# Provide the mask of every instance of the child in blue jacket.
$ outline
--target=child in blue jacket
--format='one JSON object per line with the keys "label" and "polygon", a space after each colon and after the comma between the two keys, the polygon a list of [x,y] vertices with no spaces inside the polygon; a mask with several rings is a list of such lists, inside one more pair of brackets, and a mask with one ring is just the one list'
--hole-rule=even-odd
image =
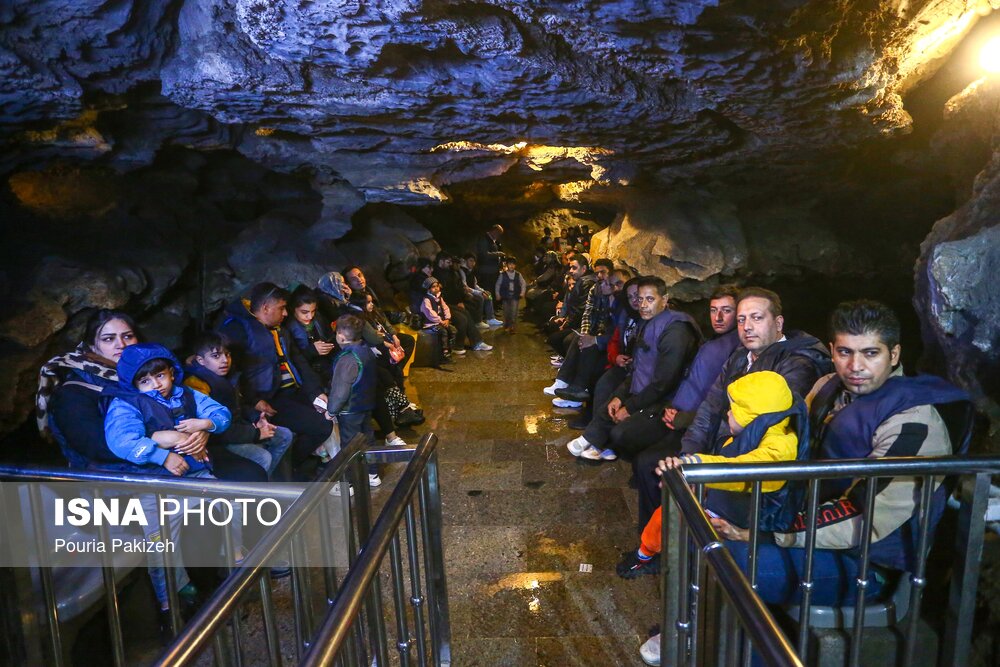
{"label": "child in blue jacket", "polygon": [[[194,432],[220,433],[230,427],[231,415],[228,409],[207,396],[182,385],[183,372],[177,358],[161,344],[139,343],[124,349],[117,365],[119,387],[104,390],[114,396],[105,417],[105,436],[109,449],[117,456],[133,465],[121,468],[135,474],[170,475],[214,479],[204,444],[182,452],[177,446]],[[169,623],[169,611],[163,555],[154,549],[147,552],[149,574],[160,606],[161,626]],[[156,495],[143,494],[140,499],[147,524],[143,529],[147,542],[162,541]],[[180,598],[191,600],[197,594],[183,566],[179,548],[172,552],[178,571],[176,581]],[[177,538],[180,529],[181,513],[174,513],[170,521],[172,535]],[[242,517],[233,516],[234,538],[240,545]],[[242,559],[242,546],[235,555],[237,560]]]}

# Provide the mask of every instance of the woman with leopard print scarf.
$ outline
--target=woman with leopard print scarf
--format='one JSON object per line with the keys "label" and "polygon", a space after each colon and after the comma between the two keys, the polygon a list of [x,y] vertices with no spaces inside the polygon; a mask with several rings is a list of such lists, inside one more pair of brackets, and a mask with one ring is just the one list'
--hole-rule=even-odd
{"label": "woman with leopard print scarf", "polygon": [[116,364],[124,348],[138,342],[135,324],[130,316],[120,311],[102,309],[95,312],[87,322],[83,339],[73,351],[50,359],[40,370],[38,391],[36,395],[36,420],[42,436],[57,442],[71,467],[86,467],[89,463],[106,459],[109,453],[105,441],[101,391],[105,385],[117,383]]}

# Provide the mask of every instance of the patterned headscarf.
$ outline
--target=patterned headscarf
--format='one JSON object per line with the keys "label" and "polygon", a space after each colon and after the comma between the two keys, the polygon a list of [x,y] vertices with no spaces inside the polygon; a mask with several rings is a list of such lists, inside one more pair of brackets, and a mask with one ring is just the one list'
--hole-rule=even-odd
{"label": "patterned headscarf", "polygon": [[347,300],[343,293],[343,288],[345,282],[341,274],[337,272],[330,272],[320,278],[317,284],[318,289],[335,300],[338,304],[346,304]]}
{"label": "patterned headscarf", "polygon": [[80,371],[116,384],[118,379],[116,369],[105,359],[91,352],[86,344],[81,341],[73,352],[53,357],[40,368],[38,387],[36,398],[36,420],[38,428],[44,438],[51,439],[51,432],[48,425],[48,404],[56,390],[67,378],[71,371]]}

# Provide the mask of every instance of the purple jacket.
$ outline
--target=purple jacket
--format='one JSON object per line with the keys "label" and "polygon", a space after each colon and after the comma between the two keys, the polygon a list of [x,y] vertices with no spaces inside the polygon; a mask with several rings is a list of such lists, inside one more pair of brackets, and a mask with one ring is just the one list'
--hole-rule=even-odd
{"label": "purple jacket", "polygon": [[736,329],[704,343],[691,363],[687,374],[673,398],[672,407],[682,412],[695,411],[707,394],[726,361],[740,343]]}

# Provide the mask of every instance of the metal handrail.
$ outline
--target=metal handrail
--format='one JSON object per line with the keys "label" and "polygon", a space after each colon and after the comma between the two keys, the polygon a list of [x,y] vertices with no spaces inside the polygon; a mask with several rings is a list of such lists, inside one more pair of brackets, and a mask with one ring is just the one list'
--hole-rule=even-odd
{"label": "metal handrail", "polygon": [[[665,506],[668,492],[676,504],[690,533],[694,539],[701,556],[712,569],[722,589],[727,595],[755,648],[763,657],[765,664],[775,667],[801,667],[802,663],[772,615],[742,572],[710,523],[695,495],[679,470],[673,469],[663,473],[663,500]],[[666,656],[667,634],[661,636],[661,656]]]}
{"label": "metal handrail", "polygon": [[700,484],[722,482],[754,482],[758,481],[826,479],[845,477],[886,477],[931,475],[940,476],[983,473],[1000,474],[1000,457],[991,456],[901,457],[870,459],[819,460],[800,462],[785,462],[742,464],[701,464],[683,467],[683,476],[689,484]]}
{"label": "metal handrail", "polygon": [[41,466],[16,466],[0,464],[0,481],[9,481],[21,483],[84,483],[92,485],[99,484],[99,488],[116,488],[136,490],[149,493],[155,492],[188,496],[199,496],[266,497],[294,501],[307,489],[307,485],[283,482],[272,484],[234,482],[215,479],[158,476],[101,471],[81,470]]}
{"label": "metal handrail", "polygon": [[433,434],[427,434],[422,438],[415,451],[410,463],[383,509],[358,560],[354,564],[344,579],[336,600],[325,616],[313,643],[299,665],[305,667],[310,667],[331,665],[348,637],[354,620],[358,615],[364,602],[365,594],[378,572],[381,563],[394,539],[397,530],[415,493],[422,482],[424,470],[435,451],[438,438]]}
{"label": "metal handrail", "polygon": [[[726,566],[722,572],[713,566],[721,586],[738,612],[741,604],[729,590],[749,587],[756,602],[762,604],[756,593],[758,518],[763,481],[808,481],[805,538],[806,561],[799,586],[801,597],[798,614],[798,655],[803,661],[807,655],[819,486],[822,480],[912,478],[919,492],[917,511],[917,562],[908,576],[911,587],[903,659],[905,665],[916,656],[920,609],[926,582],[925,567],[930,544],[931,501],[936,489],[944,477],[966,476],[972,480],[963,490],[956,541],[964,557],[956,562],[951,584],[950,602],[941,653],[942,664],[965,664],[969,653],[990,476],[1000,474],[1000,456],[947,456],[943,457],[907,457],[743,464],[699,464],[668,471],[663,476],[663,541],[665,553],[672,553],[677,565],[664,569],[678,594],[675,601],[664,591],[665,622],[677,644],[677,662],[696,661],[696,643],[686,645],[686,640],[697,639],[698,581],[685,585],[690,568],[697,578],[702,558],[711,564],[724,549],[698,501],[707,483],[746,483],[752,499],[747,562],[749,581],[738,566],[736,576],[739,582],[725,581],[734,573]],[[849,665],[860,665],[866,594],[876,492],[876,484],[869,483],[865,491],[853,618]],[[763,639],[751,624],[756,618],[740,613],[744,626],[759,652],[769,651],[776,640],[765,637],[773,629],[762,625]],[[668,516],[668,498],[673,496],[677,509],[687,525],[687,533],[680,527],[677,516]],[[744,664],[750,665],[750,649],[748,640],[743,649]],[[687,534],[697,543],[699,549],[688,553]],[[671,532],[679,532],[678,545],[668,545]],[[661,652],[668,650],[666,632],[661,639]],[[677,619],[675,630],[670,624],[670,614]],[[728,638],[722,637],[723,651]]]}
{"label": "metal handrail", "polygon": [[319,503],[326,498],[331,488],[359,455],[363,455],[367,439],[364,435],[360,434],[338,452],[315,482],[297,499],[283,516],[283,520],[266,533],[259,543],[250,550],[244,562],[250,564],[236,569],[215,592],[185,627],[156,662],[156,666],[183,665],[196,658],[236,609],[241,597],[259,578],[267,573],[265,565],[299,529]]}

